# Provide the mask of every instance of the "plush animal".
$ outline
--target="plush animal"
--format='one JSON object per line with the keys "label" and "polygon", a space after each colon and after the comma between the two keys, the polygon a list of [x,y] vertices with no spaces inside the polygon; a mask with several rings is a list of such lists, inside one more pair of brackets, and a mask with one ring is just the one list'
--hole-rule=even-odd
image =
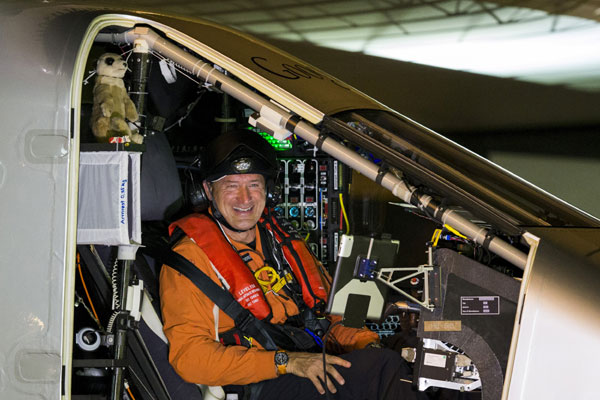
{"label": "plush animal", "polygon": [[96,71],[97,75],[93,91],[93,106],[91,120],[91,128],[98,142],[108,142],[110,137],[125,137],[136,143],[142,143],[144,138],[136,132],[132,132],[126,120],[133,122],[137,121],[139,117],[135,105],[129,97],[124,85],[123,78],[127,69],[127,63],[120,55],[112,53],[105,53],[98,59]]}

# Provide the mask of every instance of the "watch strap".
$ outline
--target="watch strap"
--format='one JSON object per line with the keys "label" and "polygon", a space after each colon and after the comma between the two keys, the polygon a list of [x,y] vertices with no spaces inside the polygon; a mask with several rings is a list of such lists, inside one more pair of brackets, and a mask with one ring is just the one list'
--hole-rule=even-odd
{"label": "watch strap", "polygon": [[282,351],[281,350],[276,352],[275,357],[275,362],[277,369],[278,375],[283,375],[287,373],[287,368],[289,357],[287,353],[288,352]]}

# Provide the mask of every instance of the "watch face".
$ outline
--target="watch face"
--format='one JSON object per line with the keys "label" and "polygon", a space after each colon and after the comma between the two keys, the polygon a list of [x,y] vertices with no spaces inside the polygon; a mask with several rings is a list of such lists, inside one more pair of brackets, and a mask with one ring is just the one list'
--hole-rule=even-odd
{"label": "watch face", "polygon": [[284,352],[276,352],[274,360],[276,365],[286,365],[288,362],[288,358],[289,360],[288,354]]}

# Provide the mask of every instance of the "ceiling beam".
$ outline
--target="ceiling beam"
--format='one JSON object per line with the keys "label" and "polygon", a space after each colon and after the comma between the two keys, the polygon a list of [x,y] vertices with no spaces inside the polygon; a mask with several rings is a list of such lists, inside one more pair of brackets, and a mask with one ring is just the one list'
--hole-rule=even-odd
{"label": "ceiling beam", "polygon": [[492,2],[501,5],[516,7],[522,7],[541,10],[545,11],[551,14],[562,15],[567,15],[594,20],[600,21],[600,0],[514,0],[492,0]]}

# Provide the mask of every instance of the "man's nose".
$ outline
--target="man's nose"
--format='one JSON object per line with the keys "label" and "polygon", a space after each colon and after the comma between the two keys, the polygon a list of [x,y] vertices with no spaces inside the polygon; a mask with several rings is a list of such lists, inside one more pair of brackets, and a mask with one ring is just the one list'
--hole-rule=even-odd
{"label": "man's nose", "polygon": [[251,197],[249,188],[245,186],[241,186],[239,190],[238,195],[240,201],[245,202],[249,201]]}

